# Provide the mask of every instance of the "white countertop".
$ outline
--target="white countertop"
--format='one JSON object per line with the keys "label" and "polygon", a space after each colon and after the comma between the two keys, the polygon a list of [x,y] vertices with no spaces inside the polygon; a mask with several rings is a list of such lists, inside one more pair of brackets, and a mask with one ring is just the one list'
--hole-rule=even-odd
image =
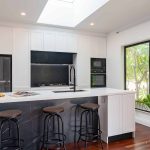
{"label": "white countertop", "polygon": [[105,96],[121,94],[133,93],[135,93],[130,91],[124,90],[120,90],[108,88],[90,88],[88,89],[82,89],[86,91],[78,92],[69,92],[59,93],[55,93],[50,90],[44,90],[34,91],[32,92],[36,92],[38,95],[22,97],[15,97],[11,95],[14,93],[5,93],[5,97],[0,97],[0,103],[4,103],[19,102],[35,101],[46,100],[63,99],[75,98],[84,97],[102,96]]}

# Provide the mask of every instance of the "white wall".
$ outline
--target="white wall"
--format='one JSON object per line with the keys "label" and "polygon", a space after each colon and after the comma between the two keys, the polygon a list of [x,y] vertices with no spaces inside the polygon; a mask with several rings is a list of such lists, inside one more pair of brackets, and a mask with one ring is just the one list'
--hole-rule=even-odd
{"label": "white wall", "polygon": [[111,87],[120,89],[124,89],[124,60],[123,56],[124,52],[123,53],[124,47],[124,46],[139,42],[145,41],[150,39],[150,22],[145,22],[147,23],[144,23],[129,29],[121,32],[117,34],[116,32],[109,34],[107,38],[107,80],[108,78],[107,83],[108,87]]}
{"label": "white wall", "polygon": [[[107,80],[108,78],[107,83],[108,87],[110,87],[120,89],[124,89],[124,46],[143,41],[150,40],[150,22],[146,22],[146,23],[141,24],[132,28],[128,29],[117,34],[118,33],[112,33],[108,35],[107,40]],[[149,126],[150,126],[150,121],[148,121],[150,118],[150,114],[148,113],[144,113],[140,111],[137,111],[136,114],[136,122]]]}
{"label": "white wall", "polygon": [[30,26],[18,25],[20,26],[11,25],[10,27],[0,26],[0,54],[13,54],[13,64],[13,72],[12,76],[13,82],[13,90],[23,90],[30,89],[30,50],[49,51],[69,52],[73,52],[77,53],[76,65],[77,73],[77,85],[83,87],[90,87],[90,57],[97,57],[106,58],[106,37],[99,36],[91,33],[80,32],[76,31],[56,28],[51,28],[34,26]]}

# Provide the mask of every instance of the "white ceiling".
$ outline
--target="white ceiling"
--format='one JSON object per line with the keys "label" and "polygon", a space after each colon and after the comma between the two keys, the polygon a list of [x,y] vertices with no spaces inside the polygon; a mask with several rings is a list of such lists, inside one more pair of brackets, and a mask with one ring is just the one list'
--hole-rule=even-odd
{"label": "white ceiling", "polygon": [[[108,33],[115,30],[118,31],[122,30],[140,23],[150,20],[150,0],[110,0],[110,1],[87,18],[79,24],[77,25],[76,29],[96,32],[103,33]],[[48,0],[0,0],[0,21],[8,21],[19,22],[36,24],[36,22],[42,11],[47,1]],[[28,16],[20,16],[20,12],[26,12]],[[94,22],[96,24],[93,26],[89,26],[90,22]]]}
{"label": "white ceiling", "polygon": [[[36,22],[42,11],[47,2],[47,0],[0,0],[0,21],[11,21],[15,22],[32,23],[36,23]],[[21,11],[22,12],[26,12],[27,16],[20,16]]]}
{"label": "white ceiling", "polygon": [[[108,33],[114,31],[118,31],[123,30],[129,27],[142,23],[142,22],[150,20],[150,0],[110,0],[108,3],[98,10],[93,14],[89,17],[87,18],[78,25],[77,28],[80,29],[97,32],[104,33]],[[95,24],[95,26],[89,26],[90,22],[94,22]]]}

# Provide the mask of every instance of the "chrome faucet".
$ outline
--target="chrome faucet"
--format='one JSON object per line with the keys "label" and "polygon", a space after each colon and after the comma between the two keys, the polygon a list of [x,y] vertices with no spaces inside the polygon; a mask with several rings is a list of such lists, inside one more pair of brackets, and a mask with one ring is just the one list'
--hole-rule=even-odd
{"label": "chrome faucet", "polygon": [[74,85],[73,89],[75,93],[76,91],[76,73],[75,68],[76,67],[72,66],[70,68],[70,82],[72,78],[72,69],[74,72],[73,76],[74,74],[74,84],[72,85]]}

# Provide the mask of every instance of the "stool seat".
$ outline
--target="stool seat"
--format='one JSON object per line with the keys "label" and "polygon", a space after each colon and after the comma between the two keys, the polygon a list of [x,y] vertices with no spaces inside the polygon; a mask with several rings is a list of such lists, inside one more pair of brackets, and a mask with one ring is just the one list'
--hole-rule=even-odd
{"label": "stool seat", "polygon": [[9,118],[10,119],[15,118],[21,115],[22,113],[22,111],[17,109],[16,110],[14,109],[15,110],[10,110],[0,111],[0,118]]}
{"label": "stool seat", "polygon": [[83,103],[85,104],[81,104],[80,106],[85,109],[90,109],[95,110],[99,108],[99,105],[94,103]]}
{"label": "stool seat", "polygon": [[43,108],[43,111],[46,113],[59,113],[64,112],[64,108],[62,107],[54,106],[51,106]]}

